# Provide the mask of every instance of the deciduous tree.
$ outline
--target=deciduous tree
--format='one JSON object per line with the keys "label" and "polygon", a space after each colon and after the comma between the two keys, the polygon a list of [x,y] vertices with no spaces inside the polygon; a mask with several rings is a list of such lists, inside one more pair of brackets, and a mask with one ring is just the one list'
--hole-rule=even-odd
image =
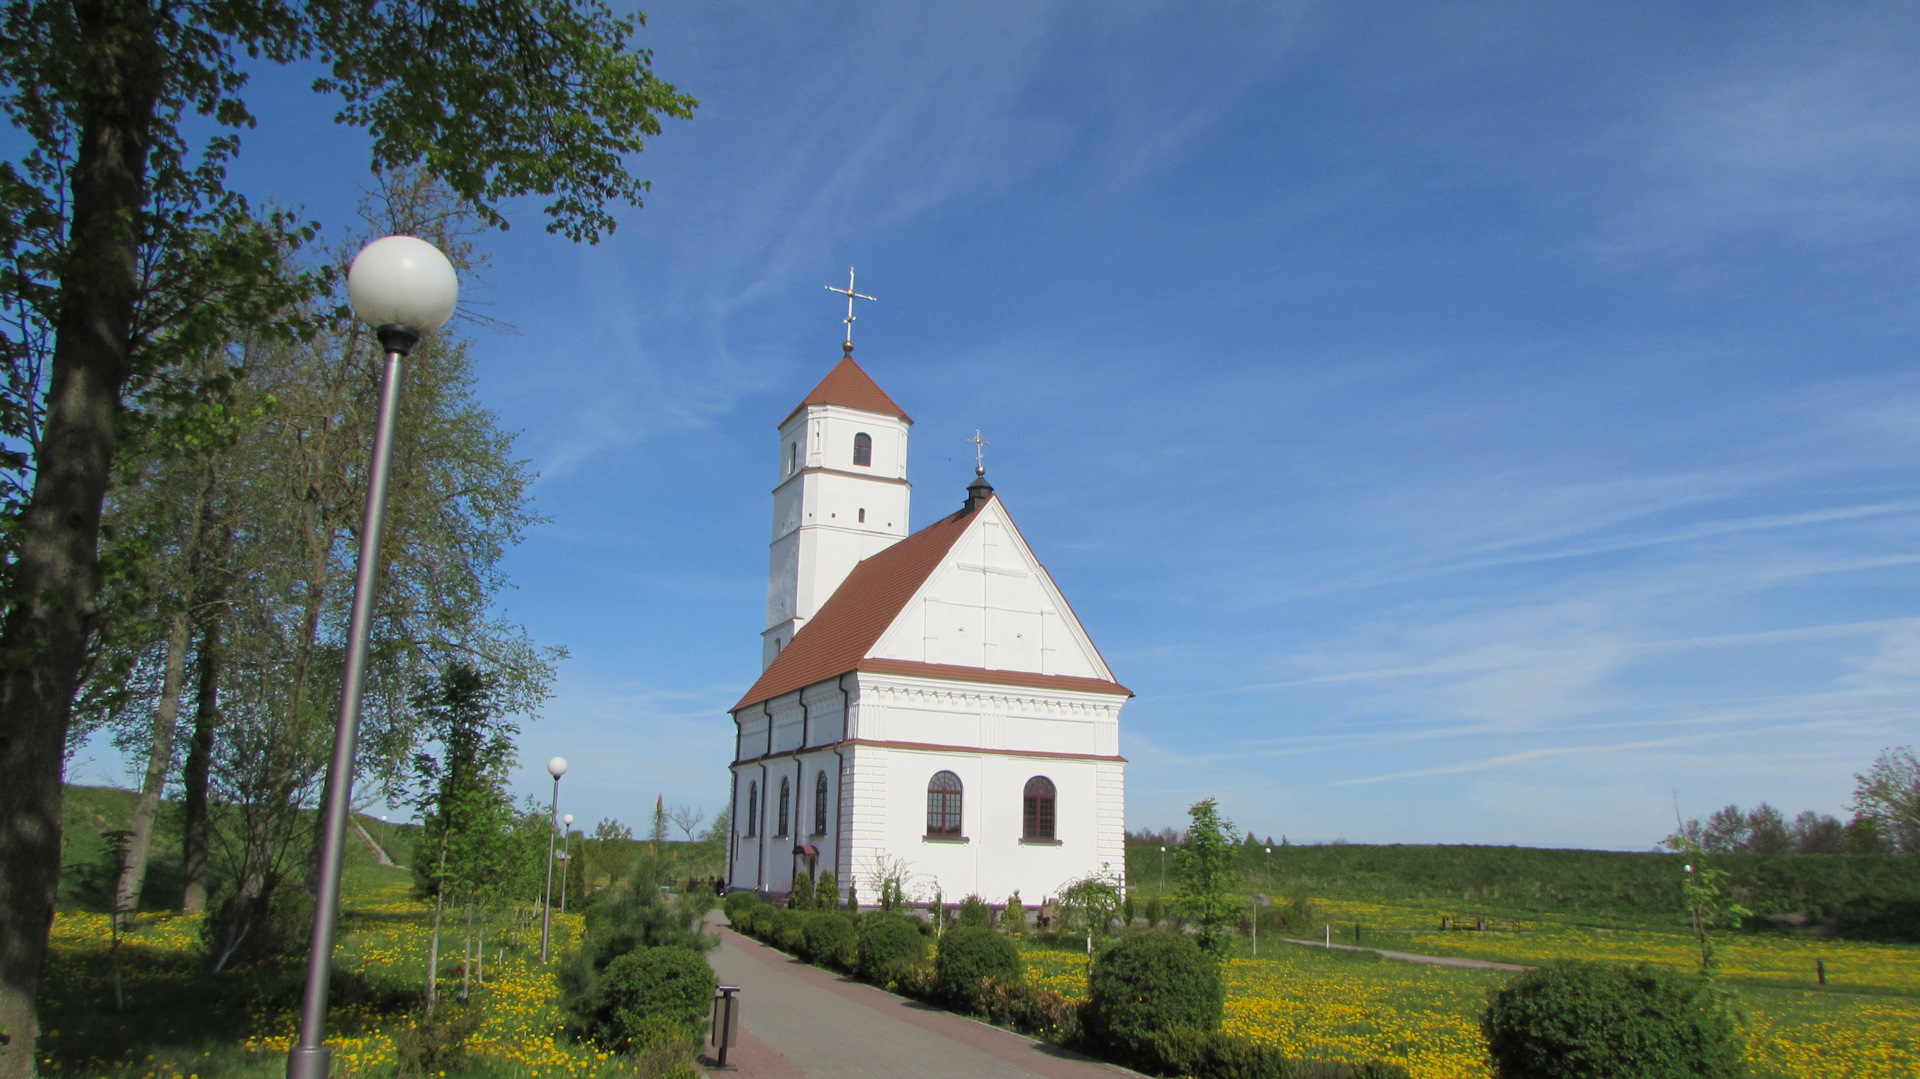
{"label": "deciduous tree", "polygon": [[0,889],[0,1079],[31,1076],[37,1051],[34,1006],[58,876],[62,760],[96,611],[101,515],[126,416],[159,397],[183,358],[216,351],[246,328],[256,333],[285,329],[296,302],[315,282],[286,268],[285,251],[312,238],[312,229],[280,214],[257,215],[225,178],[251,116],[241,96],[249,63],[317,62],[315,89],[339,97],[337,120],[370,129],[376,168],[424,164],[492,224],[503,224],[501,201],[524,193],[545,196],[550,231],[592,241],[613,227],[611,203],[637,203],[645,186],[626,165],[664,115],[688,117],[695,103],[652,75],[648,53],[630,47],[637,20],[617,19],[600,0],[527,0],[479,5],[408,0],[326,0],[296,5],[276,0],[11,0],[0,14],[0,106],[26,138],[24,154],[0,165],[0,290],[13,331],[1,335],[8,383],[0,414],[4,572],[0,651]]}
{"label": "deciduous tree", "polygon": [[1175,854],[1174,867],[1176,886],[1173,902],[1176,911],[1197,929],[1196,941],[1213,955],[1225,955],[1233,925],[1240,912],[1240,905],[1227,893],[1238,833],[1233,824],[1219,815],[1215,800],[1210,798],[1195,803],[1189,808],[1190,823],[1184,842]]}

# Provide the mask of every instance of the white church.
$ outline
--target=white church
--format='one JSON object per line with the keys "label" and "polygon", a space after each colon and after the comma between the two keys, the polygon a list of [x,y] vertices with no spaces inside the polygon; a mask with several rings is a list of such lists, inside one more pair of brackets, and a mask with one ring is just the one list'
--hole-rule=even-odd
{"label": "white church", "polygon": [[1124,760],[1119,754],[1119,715],[1131,692],[1120,684],[980,469],[956,510],[909,536],[908,416],[853,360],[849,343],[841,360],[780,424],[762,674],[731,711],[736,727],[728,885],[776,896],[790,892],[797,877],[831,871],[842,895],[852,882],[868,904],[876,900],[869,882],[877,866],[903,864],[922,896],[937,888],[950,903],[974,892],[998,905],[1017,891],[1027,905],[1038,904],[1073,879],[1124,867]]}

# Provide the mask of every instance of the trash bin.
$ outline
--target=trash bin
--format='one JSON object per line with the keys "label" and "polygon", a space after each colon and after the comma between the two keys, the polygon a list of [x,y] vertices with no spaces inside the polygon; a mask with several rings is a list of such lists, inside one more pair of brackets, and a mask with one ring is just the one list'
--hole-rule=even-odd
{"label": "trash bin", "polygon": [[727,1054],[729,1049],[737,1043],[740,1006],[740,987],[730,986],[719,986],[713,1005],[712,1026],[710,1040],[717,1053],[716,1063],[720,1067],[727,1067]]}

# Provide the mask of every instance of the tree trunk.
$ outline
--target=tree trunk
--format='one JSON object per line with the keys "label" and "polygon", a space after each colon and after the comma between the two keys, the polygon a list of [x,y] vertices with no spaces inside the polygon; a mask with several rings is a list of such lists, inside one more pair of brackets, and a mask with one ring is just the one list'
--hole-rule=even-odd
{"label": "tree trunk", "polygon": [[26,1079],[34,1074],[38,1033],[35,1005],[56,899],[60,867],[63,766],[73,701],[83,663],[96,586],[100,521],[114,453],[114,422],[131,365],[131,331],[137,295],[138,226],[146,196],[147,157],[163,56],[156,42],[155,14],[146,3],[97,0],[75,5],[78,133],[70,179],[71,218],[61,279],[44,427],[36,450],[33,493],[21,519],[20,548],[0,629],[0,713],[7,727],[0,741],[0,936],[0,1079]]}
{"label": "tree trunk", "polygon": [[115,891],[115,908],[119,927],[130,929],[134,924],[147,868],[152,834],[166,778],[171,767],[186,652],[189,641],[187,612],[183,609],[171,615],[163,687],[153,723],[146,773],[132,812],[129,841]]}
{"label": "tree trunk", "polygon": [[435,898],[428,962],[425,1011],[425,1019],[431,1020],[436,997],[438,953],[445,885],[444,876],[447,837],[443,833],[441,850],[439,858],[439,877],[436,881]]}
{"label": "tree trunk", "polygon": [[206,910],[210,848],[208,792],[213,740],[219,721],[219,687],[222,663],[222,621],[224,613],[218,604],[208,604],[199,619],[200,624],[194,727],[183,772],[183,886],[182,911],[194,913]]}

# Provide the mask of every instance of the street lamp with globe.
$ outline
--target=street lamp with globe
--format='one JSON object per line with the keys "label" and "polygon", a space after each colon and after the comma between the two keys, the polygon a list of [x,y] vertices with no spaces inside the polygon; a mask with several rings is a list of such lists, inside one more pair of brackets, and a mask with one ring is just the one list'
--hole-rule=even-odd
{"label": "street lamp with globe", "polygon": [[547,768],[554,781],[549,820],[549,844],[544,891],[541,948],[541,963],[548,962],[549,956],[550,928],[552,908],[552,882],[554,858],[554,833],[557,820],[557,800],[559,783],[569,766],[563,757],[555,756],[548,761]]}
{"label": "street lamp with globe", "polygon": [[429,242],[410,236],[387,236],[365,246],[348,270],[348,296],[356,316],[373,328],[386,355],[350,617],[335,741],[326,784],[316,901],[297,1040],[288,1057],[287,1079],[327,1079],[331,1050],[324,1043],[329,983],[336,925],[369,631],[375,598],[392,457],[392,445],[401,393],[402,362],[423,336],[439,328],[452,316],[458,301],[458,278],[448,259]]}

